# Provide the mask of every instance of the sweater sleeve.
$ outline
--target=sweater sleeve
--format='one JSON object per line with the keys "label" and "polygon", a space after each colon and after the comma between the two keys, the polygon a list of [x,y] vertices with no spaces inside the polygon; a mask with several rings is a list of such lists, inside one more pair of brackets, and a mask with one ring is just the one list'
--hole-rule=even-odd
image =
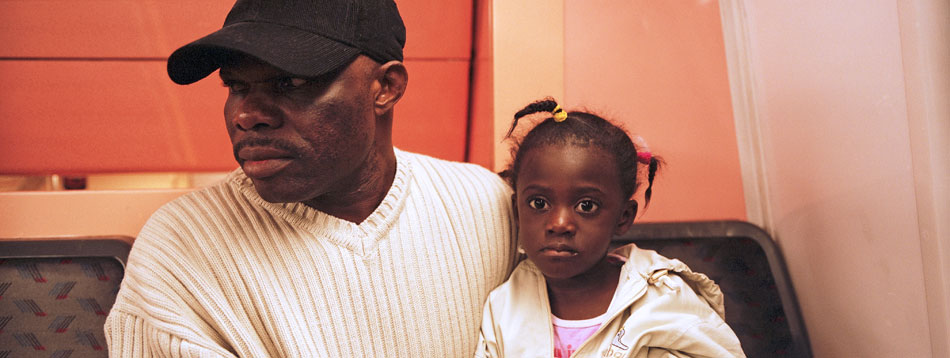
{"label": "sweater sleeve", "polygon": [[105,327],[105,335],[109,349],[109,357],[152,357],[211,358],[236,357],[221,346],[202,344],[159,329],[149,324],[146,320],[125,312],[117,312],[109,315]]}
{"label": "sweater sleeve", "polygon": [[175,229],[188,225],[170,213],[172,205],[166,205],[153,215],[140,233],[130,253],[122,285],[105,323],[104,330],[110,357],[234,357],[226,339],[217,330],[208,315],[207,304],[194,295],[194,290],[211,286],[187,258],[187,253],[195,252],[194,247],[182,246],[182,235]]}

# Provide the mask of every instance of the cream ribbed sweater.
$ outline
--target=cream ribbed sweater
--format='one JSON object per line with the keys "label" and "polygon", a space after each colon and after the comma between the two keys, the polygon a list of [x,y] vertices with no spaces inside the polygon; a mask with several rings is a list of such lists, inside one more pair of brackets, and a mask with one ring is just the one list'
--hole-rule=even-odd
{"label": "cream ribbed sweater", "polygon": [[105,326],[110,356],[160,357],[472,357],[477,340],[482,306],[490,290],[504,281],[513,264],[512,222],[509,190],[495,174],[475,165],[448,162],[397,150],[397,171],[392,188],[374,213],[359,225],[332,217],[299,203],[273,204],[260,199],[248,178],[238,169],[221,184],[183,196],[158,210],[143,228],[133,247],[122,286]]}

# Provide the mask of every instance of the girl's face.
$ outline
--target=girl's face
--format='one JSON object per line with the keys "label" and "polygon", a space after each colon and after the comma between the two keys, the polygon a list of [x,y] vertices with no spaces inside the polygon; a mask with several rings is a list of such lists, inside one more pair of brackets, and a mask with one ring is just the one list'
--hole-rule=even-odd
{"label": "girl's face", "polygon": [[568,279],[590,271],[604,261],[612,235],[625,233],[636,213],[635,203],[626,199],[621,189],[621,180],[613,155],[596,146],[550,145],[532,149],[524,155],[516,183],[517,187],[513,198],[519,226],[519,240],[527,255],[549,279]]}

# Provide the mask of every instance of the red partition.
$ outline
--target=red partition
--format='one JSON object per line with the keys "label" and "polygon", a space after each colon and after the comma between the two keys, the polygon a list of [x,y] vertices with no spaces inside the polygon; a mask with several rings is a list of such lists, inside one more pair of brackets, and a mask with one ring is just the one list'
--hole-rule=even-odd
{"label": "red partition", "polygon": [[[225,93],[215,75],[190,86],[176,86],[165,75],[165,58],[177,47],[219,28],[233,1],[142,0],[138,1],[95,1],[91,0],[25,1],[0,1],[0,19],[5,23],[0,38],[0,79],[4,84],[0,107],[0,174],[66,174],[167,171],[220,171],[235,168],[221,113]],[[464,160],[466,133],[472,9],[472,1],[397,0],[407,26],[406,64],[411,74],[408,93],[397,107],[394,140],[398,147],[453,160]]]}

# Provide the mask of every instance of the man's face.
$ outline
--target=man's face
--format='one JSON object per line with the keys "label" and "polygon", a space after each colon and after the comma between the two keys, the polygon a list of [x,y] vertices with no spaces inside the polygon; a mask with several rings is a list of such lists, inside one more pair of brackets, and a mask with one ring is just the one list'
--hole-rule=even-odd
{"label": "man's face", "polygon": [[370,155],[376,138],[376,118],[374,112],[374,74],[379,65],[362,55],[340,71],[322,78],[309,79],[297,78],[277,68],[244,55],[221,68],[220,75],[229,92],[224,108],[224,116],[236,158],[262,198],[270,202],[288,202],[307,201],[334,192],[344,192],[358,184],[355,177]]}

